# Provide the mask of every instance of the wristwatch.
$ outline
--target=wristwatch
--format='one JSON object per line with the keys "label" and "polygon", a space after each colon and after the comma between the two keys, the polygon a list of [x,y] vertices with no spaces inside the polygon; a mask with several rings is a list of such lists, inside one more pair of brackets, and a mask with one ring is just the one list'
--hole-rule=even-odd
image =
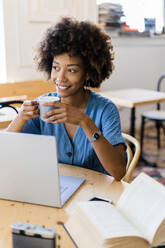
{"label": "wristwatch", "polygon": [[100,135],[101,135],[101,131],[100,130],[97,132],[95,132],[89,140],[90,142],[91,143],[99,139]]}

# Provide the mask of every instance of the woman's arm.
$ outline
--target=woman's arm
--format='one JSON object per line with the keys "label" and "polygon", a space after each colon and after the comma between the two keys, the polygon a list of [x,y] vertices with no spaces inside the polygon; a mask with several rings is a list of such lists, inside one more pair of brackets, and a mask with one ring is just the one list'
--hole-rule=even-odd
{"label": "woman's arm", "polygon": [[17,117],[12,121],[6,130],[6,131],[13,132],[21,132],[21,131],[26,123],[27,121],[31,119],[39,116],[39,114],[38,103],[35,101],[25,101],[22,105]]}
{"label": "woman's arm", "polygon": [[[94,149],[96,154],[102,165],[108,173],[112,175],[116,180],[121,180],[125,174],[126,173],[126,169],[125,152],[124,145],[120,144],[115,146],[112,146],[102,134],[97,141],[96,139],[95,141],[91,143]],[[89,140],[95,132],[98,132],[98,129],[93,121],[86,115],[83,119],[80,125]]]}

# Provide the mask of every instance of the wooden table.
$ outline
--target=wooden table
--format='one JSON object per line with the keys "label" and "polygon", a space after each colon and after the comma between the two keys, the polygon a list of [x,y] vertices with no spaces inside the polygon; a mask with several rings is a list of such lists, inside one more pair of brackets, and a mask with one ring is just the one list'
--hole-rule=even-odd
{"label": "wooden table", "polygon": [[115,104],[123,107],[127,107],[131,109],[130,128],[130,134],[133,136],[135,136],[135,121],[136,117],[135,108],[138,106],[163,102],[165,101],[165,93],[160,92],[156,91],[138,88],[132,88],[128,89],[120,89],[122,90],[109,91],[99,92],[102,96],[106,97],[112,100]]}
{"label": "wooden table", "polygon": [[120,195],[128,184],[127,183],[114,181],[112,177],[90,170],[68,165],[60,165],[60,174],[65,175],[70,175],[82,177],[86,178],[85,182],[72,197],[65,205],[61,210],[56,208],[24,203],[5,200],[0,200],[0,248],[11,248],[12,246],[10,226],[12,222],[27,222],[38,225],[46,225],[44,226],[55,228],[57,232],[61,237],[61,240],[59,240],[59,244],[61,248],[74,248],[74,245],[61,224],[58,222],[66,222],[69,215],[73,210],[76,202],[81,201],[86,201],[95,196],[99,195],[110,198],[115,202],[117,201]]}

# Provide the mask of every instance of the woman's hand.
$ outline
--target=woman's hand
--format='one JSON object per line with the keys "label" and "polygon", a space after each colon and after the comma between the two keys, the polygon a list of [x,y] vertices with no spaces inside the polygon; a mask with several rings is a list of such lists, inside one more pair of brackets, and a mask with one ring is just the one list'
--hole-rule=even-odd
{"label": "woman's hand", "polygon": [[23,128],[27,121],[31,119],[39,116],[39,110],[37,101],[25,101],[22,105],[20,110],[17,116],[10,124],[6,130],[6,131],[13,132],[21,132],[22,128]]}
{"label": "woman's hand", "polygon": [[43,116],[44,119],[45,117],[47,122],[51,122],[55,124],[60,123],[68,123],[77,125],[81,125],[82,120],[83,120],[85,115],[84,112],[77,108],[68,104],[63,103],[59,102],[52,102],[43,104],[45,106],[54,106],[55,108],[49,111],[45,114]]}
{"label": "woman's hand", "polygon": [[39,110],[37,101],[25,101],[22,105],[18,115],[19,118],[24,121],[27,121],[31,119],[39,116],[40,114],[39,115],[40,111]]}

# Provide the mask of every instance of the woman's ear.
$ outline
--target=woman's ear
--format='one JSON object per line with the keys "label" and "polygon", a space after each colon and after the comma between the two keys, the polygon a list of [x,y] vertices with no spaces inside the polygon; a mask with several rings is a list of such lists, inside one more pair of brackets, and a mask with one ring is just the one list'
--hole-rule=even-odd
{"label": "woman's ear", "polygon": [[86,75],[85,80],[88,81],[90,79],[88,73],[86,73]]}

